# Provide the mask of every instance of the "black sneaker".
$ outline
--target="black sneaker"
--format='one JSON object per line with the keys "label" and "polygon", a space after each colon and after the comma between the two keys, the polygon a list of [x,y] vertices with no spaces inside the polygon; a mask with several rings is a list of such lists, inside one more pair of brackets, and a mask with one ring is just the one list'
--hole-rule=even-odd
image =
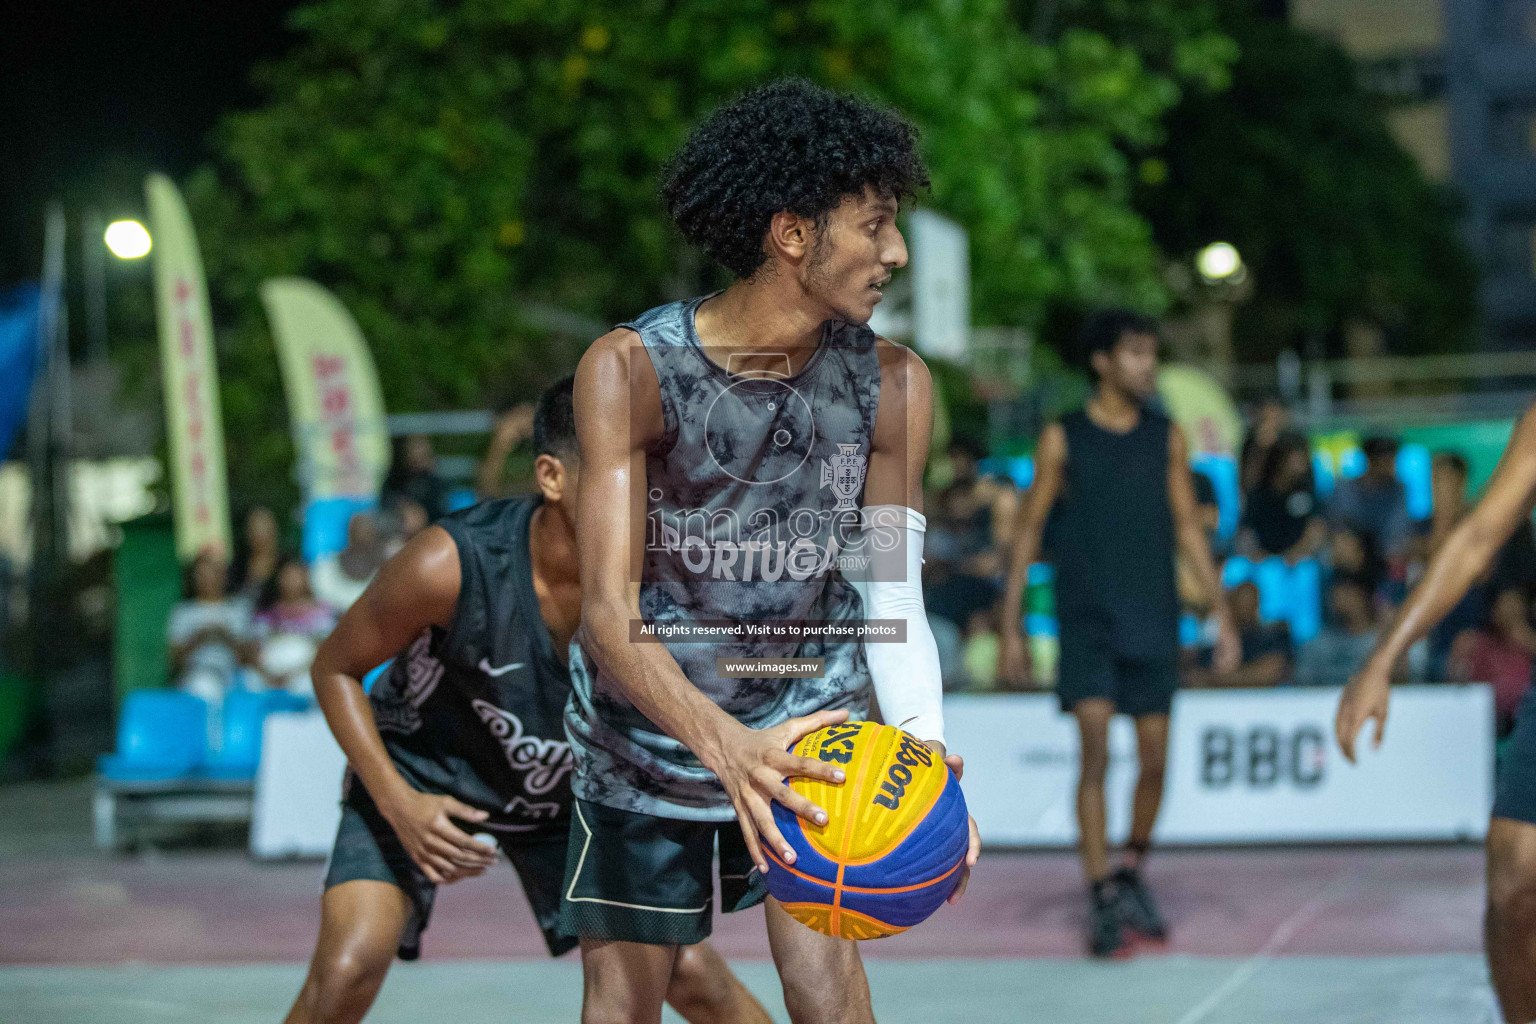
{"label": "black sneaker", "polygon": [[1121,920],[1126,927],[1141,937],[1159,942],[1166,941],[1168,930],[1150,890],[1136,869],[1129,867],[1122,867],[1111,877],[1115,885]]}
{"label": "black sneaker", "polygon": [[1089,951],[1092,956],[1098,958],[1119,958],[1129,955],[1130,949],[1122,930],[1122,919],[1114,881],[1105,881],[1089,893]]}

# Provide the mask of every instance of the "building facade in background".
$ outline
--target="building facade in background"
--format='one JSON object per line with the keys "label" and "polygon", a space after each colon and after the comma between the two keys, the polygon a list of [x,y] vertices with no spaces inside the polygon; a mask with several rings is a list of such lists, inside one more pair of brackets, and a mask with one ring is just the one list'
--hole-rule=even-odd
{"label": "building facade in background", "polygon": [[1483,346],[1490,349],[1536,349],[1536,0],[1290,0],[1289,14],[1293,24],[1331,36],[1358,59],[1367,88],[1390,102],[1389,125],[1400,143],[1417,158],[1429,178],[1453,184],[1465,203],[1464,236],[1483,273],[1479,296]]}

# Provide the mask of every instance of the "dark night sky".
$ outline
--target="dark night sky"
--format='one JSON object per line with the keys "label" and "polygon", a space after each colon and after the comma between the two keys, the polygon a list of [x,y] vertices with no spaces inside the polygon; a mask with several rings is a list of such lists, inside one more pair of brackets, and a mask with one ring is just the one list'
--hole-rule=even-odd
{"label": "dark night sky", "polygon": [[36,277],[41,259],[43,211],[50,196],[64,197],[72,207],[89,196],[108,214],[142,215],[141,170],[158,169],[179,177],[207,156],[206,139],[222,112],[253,104],[258,98],[248,81],[254,64],[280,54],[291,39],[284,26],[286,12],[298,3],[267,0],[62,0],[28,6],[25,20],[13,16],[0,35],[0,284]]}

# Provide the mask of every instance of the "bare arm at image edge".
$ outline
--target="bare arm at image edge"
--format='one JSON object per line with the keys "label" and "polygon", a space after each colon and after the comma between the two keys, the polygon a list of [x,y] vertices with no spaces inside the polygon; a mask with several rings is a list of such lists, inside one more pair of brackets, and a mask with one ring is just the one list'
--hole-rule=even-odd
{"label": "bare arm at image edge", "polygon": [[1353,762],[1358,731],[1369,721],[1376,721],[1372,745],[1379,747],[1384,731],[1389,701],[1389,688],[1394,665],[1460,601],[1475,580],[1487,569],[1518,525],[1529,517],[1536,499],[1536,408],[1528,409],[1519,421],[1482,499],[1452,531],[1431,561],[1421,582],[1416,586],[1360,672],[1344,688],[1336,721],[1336,737],[1345,756]]}

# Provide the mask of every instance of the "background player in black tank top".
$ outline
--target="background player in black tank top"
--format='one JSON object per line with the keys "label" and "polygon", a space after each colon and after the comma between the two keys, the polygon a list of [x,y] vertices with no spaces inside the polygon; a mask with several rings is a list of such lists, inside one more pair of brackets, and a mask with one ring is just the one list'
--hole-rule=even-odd
{"label": "background player in black tank top", "polygon": [[[534,431],[539,498],[487,502],[439,521],[392,558],[322,646],[313,665],[315,692],[350,765],[342,824],[330,862],[317,947],[287,1024],[360,1021],[369,1008],[397,952],[412,959],[437,886],[480,874],[494,861],[495,851],[471,833],[493,833],[517,870],[553,954],[576,945],[554,929],[569,834],[570,754],[563,736],[562,713],[570,692],[565,653],[581,614],[573,516],[578,470],[569,378],[549,389],[539,402]],[[673,972],[666,998],[692,1024],[766,1023],[771,1019],[712,948],[703,943],[685,948]],[[367,697],[358,679],[392,656],[396,661]]]}
{"label": "background player in black tank top", "polygon": [[[1122,925],[1155,940],[1165,938],[1166,930],[1140,873],[1162,797],[1171,701],[1178,682],[1175,549],[1189,561],[1210,596],[1221,627],[1215,664],[1232,669],[1239,658],[1238,642],[1199,518],[1182,430],[1146,405],[1155,392],[1158,341],[1154,321],[1127,311],[1108,311],[1092,318],[1083,333],[1084,349],[1096,389],[1085,408],[1045,427],[1036,452],[1036,476],[1015,532],[1004,609],[1000,676],[1022,684],[1030,677],[1028,650],[1020,631],[1021,599],[1029,565],[1037,559],[1049,517],[1062,650],[1058,687],[1062,707],[1077,717],[1081,739],[1077,805],[1080,856],[1090,888],[1090,952],[1109,957],[1127,951]],[[1125,864],[1111,876],[1106,848],[1104,780],[1108,765],[1108,725],[1116,711],[1134,716],[1140,768]]]}
{"label": "background player in black tank top", "polygon": [[[1336,735],[1344,755],[1353,763],[1359,730],[1369,721],[1375,721],[1373,745],[1380,746],[1387,716],[1392,672],[1411,648],[1455,608],[1470,588],[1489,568],[1519,526],[1529,526],[1536,501],[1536,406],[1530,407],[1518,423],[1480,502],[1450,533],[1370,658],[1343,691],[1336,721]],[[1517,710],[1515,723],[1499,759],[1491,820],[1486,840],[1487,890],[1484,937],[1493,985],[1508,1024],[1536,1022],[1536,687],[1530,688]]]}

